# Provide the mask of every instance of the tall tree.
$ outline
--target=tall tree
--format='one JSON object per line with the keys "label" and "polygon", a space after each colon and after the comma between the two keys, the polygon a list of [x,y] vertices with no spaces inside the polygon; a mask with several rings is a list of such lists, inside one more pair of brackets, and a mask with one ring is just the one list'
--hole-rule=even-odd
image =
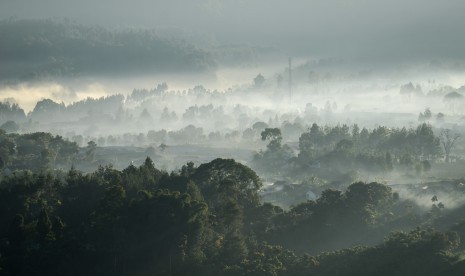
{"label": "tall tree", "polygon": [[278,128],[265,128],[265,130],[261,132],[261,138],[263,141],[268,140],[270,141],[267,147],[270,151],[274,151],[280,149],[281,147],[282,137],[281,130]]}
{"label": "tall tree", "polygon": [[461,135],[452,133],[450,129],[444,129],[446,130],[442,130],[440,137],[441,138],[441,142],[443,146],[445,155],[445,159],[446,163],[449,163],[450,161],[450,153],[455,144],[455,142],[461,137],[459,136]]}

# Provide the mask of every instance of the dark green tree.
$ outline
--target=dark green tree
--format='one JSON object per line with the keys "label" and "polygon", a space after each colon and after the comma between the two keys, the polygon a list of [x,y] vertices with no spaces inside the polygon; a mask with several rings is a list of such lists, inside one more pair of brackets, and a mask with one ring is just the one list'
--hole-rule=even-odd
{"label": "dark green tree", "polygon": [[47,242],[56,240],[55,239],[55,234],[53,231],[53,226],[48,214],[48,213],[44,207],[39,214],[39,215],[36,228],[38,237],[39,240]]}

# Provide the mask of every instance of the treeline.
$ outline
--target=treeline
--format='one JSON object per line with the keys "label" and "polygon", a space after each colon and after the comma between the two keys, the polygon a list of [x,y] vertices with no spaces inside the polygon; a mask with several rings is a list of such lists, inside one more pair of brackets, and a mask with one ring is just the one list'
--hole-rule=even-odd
{"label": "treeline", "polygon": [[440,138],[434,133],[431,125],[424,123],[414,128],[391,128],[380,126],[370,131],[365,128],[361,129],[355,124],[350,131],[348,126],[344,125],[331,128],[322,128],[315,124],[299,138],[299,153],[297,161],[300,165],[307,166],[318,160],[327,167],[337,168],[362,169],[375,172],[389,172],[396,168],[406,171],[416,170],[420,173],[431,168],[430,161],[438,159],[443,153],[440,143]]}
{"label": "treeline", "polygon": [[14,103],[4,102],[0,102],[0,122],[15,121],[23,121],[26,119],[26,115],[24,111],[18,104]]}
{"label": "treeline", "polygon": [[[197,105],[187,105],[183,112],[173,110],[169,110],[166,106],[172,100],[174,101],[187,96],[186,94],[178,94],[178,92],[168,92],[166,86],[160,85],[157,89],[151,90],[134,90],[130,95],[126,97],[120,94],[97,98],[88,98],[71,103],[67,105],[62,102],[58,102],[51,99],[45,99],[39,100],[27,115],[18,104],[5,101],[0,103],[0,125],[8,121],[12,121],[19,125],[23,124],[29,120],[37,124],[61,123],[71,121],[78,122],[107,123],[111,121],[119,123],[136,122],[153,123],[157,122],[167,125],[180,121],[188,123],[201,122],[204,120],[219,117],[219,119],[231,119],[224,112],[223,105],[214,106],[213,104]],[[190,96],[195,98],[196,94]],[[180,112],[178,116],[175,112]],[[188,90],[186,93],[192,93]]]}
{"label": "treeline", "polygon": [[180,40],[162,37],[152,30],[126,30],[112,31],[96,26],[92,27],[80,25],[66,21],[40,20],[23,20],[9,19],[0,21],[0,36],[2,40],[0,47],[0,58],[2,62],[0,66],[0,80],[29,80],[39,78],[70,76],[83,76],[99,74],[106,75],[119,74],[131,72],[140,72],[155,71],[162,72],[207,70],[216,66],[210,54]]}
{"label": "treeline", "polygon": [[383,172],[389,172],[396,169],[406,172],[422,173],[431,169],[431,162],[440,160],[449,154],[440,144],[450,138],[435,133],[431,125],[424,123],[419,125],[415,128],[391,128],[380,126],[371,130],[364,128],[360,129],[356,124],[352,126],[345,125],[327,126],[320,126],[315,123],[307,131],[301,134],[298,145],[298,152],[296,156],[291,148],[287,145],[282,143],[282,137],[281,130],[277,128],[266,128],[262,133],[262,139],[270,141],[266,151],[262,151],[255,156],[255,162],[260,169],[265,170],[287,169],[297,171],[302,170],[323,171],[327,170],[336,171],[344,171],[361,170],[378,173]]}
{"label": "treeline", "polygon": [[75,142],[72,142],[60,136],[54,136],[49,133],[40,132],[24,134],[8,134],[4,131],[0,129],[0,170],[2,170],[2,175],[9,175],[17,170],[29,170],[37,172],[60,168],[69,169],[73,164],[78,165],[82,163],[88,163],[94,161],[96,147],[98,146],[93,142],[88,143],[87,147],[80,148]]}
{"label": "treeline", "polygon": [[[147,104],[146,96],[152,100],[163,101],[165,97],[179,97],[179,95],[165,95],[165,88],[161,87],[150,91],[136,90],[129,96],[118,95],[96,98],[89,98],[67,105],[48,99],[44,99],[37,102],[33,110],[26,115],[18,105],[7,102],[0,103],[0,128],[9,133],[17,132],[22,133],[41,131],[52,129],[57,132],[56,128],[60,128],[59,134],[68,138],[82,145],[92,140],[97,141],[99,145],[127,145],[150,146],[166,143],[185,144],[185,143],[224,142],[257,141],[260,133],[259,129],[248,128],[244,131],[229,129],[227,124],[238,125],[240,120],[252,121],[252,118],[246,115],[247,111],[244,106],[237,105],[230,111],[234,114],[228,114],[223,105],[214,106],[213,104],[199,105],[191,105],[178,115],[175,111],[161,105],[152,109],[137,107],[132,109],[125,107],[141,101],[143,106]],[[203,125],[210,129],[221,124],[227,130],[217,131],[205,131]],[[101,133],[103,128],[109,129],[112,134],[105,136]],[[153,126],[157,126],[158,130],[153,130]],[[69,122],[73,122],[73,127],[70,127]],[[83,130],[76,134],[77,129]],[[140,126],[134,130],[134,125]],[[146,130],[144,134],[140,130]],[[123,133],[122,129],[128,131]]]}
{"label": "treeline", "polygon": [[[364,241],[363,235],[379,237],[391,230],[408,229],[412,222],[426,223],[440,216],[441,212],[437,207],[424,216],[402,211],[402,200],[390,188],[378,183],[355,183],[345,192],[327,189],[318,200],[305,203],[286,211],[276,206],[261,203],[258,192],[262,185],[256,173],[249,168],[233,160],[217,159],[197,167],[190,163],[171,173],[158,170],[149,158],[139,168],[132,165],[121,171],[108,167],[101,167],[93,173],[84,174],[72,168],[69,172],[52,171],[35,174],[27,171],[17,171],[0,181],[0,267],[2,275],[374,275],[462,275],[465,265],[459,259],[456,249],[460,244],[459,236],[465,233],[439,232],[433,229],[421,228],[405,232],[392,232],[384,241],[376,239]],[[333,250],[347,244],[360,245],[349,249]],[[376,242],[380,244],[367,247]]]}

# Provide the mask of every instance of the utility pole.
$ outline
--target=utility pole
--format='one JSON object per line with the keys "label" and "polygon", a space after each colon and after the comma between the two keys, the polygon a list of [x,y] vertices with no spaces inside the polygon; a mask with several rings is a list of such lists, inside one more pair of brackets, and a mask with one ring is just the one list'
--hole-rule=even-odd
{"label": "utility pole", "polygon": [[289,57],[289,100],[291,104],[292,101],[292,59],[293,58]]}

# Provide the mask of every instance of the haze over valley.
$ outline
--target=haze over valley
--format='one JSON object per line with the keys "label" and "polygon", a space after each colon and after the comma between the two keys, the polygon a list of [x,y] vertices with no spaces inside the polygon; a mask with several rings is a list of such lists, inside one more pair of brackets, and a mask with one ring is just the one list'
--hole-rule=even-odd
{"label": "haze over valley", "polygon": [[435,3],[417,0],[399,1],[333,0],[253,1],[210,0],[61,1],[0,0],[0,275],[426,275],[462,275],[465,271],[465,171],[465,33],[464,2],[456,0]]}

